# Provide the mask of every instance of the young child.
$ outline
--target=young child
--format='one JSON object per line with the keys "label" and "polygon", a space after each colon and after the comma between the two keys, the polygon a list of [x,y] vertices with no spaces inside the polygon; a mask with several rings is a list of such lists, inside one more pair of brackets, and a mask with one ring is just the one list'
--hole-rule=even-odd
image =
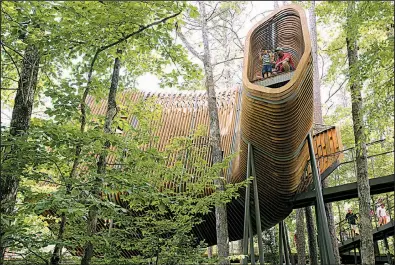
{"label": "young child", "polygon": [[263,62],[262,74],[262,78],[265,79],[265,75],[266,73],[266,78],[271,77],[272,73],[272,64],[274,60],[274,57],[272,53],[268,50],[261,49],[260,54],[259,52],[260,58]]}

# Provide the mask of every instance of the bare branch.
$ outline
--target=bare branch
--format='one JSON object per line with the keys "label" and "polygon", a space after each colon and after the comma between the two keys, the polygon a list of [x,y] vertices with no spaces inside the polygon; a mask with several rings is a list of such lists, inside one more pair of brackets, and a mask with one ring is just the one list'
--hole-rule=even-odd
{"label": "bare branch", "polygon": [[233,57],[235,58],[230,58],[230,59],[219,62],[213,64],[213,66],[216,66],[220,64],[235,60],[242,59],[245,57]]}
{"label": "bare branch", "polygon": [[1,40],[1,45],[5,46],[2,48],[6,47],[11,50],[15,53],[17,54],[22,58],[24,58],[24,56],[19,52],[11,47],[7,45],[3,42]]}
{"label": "bare branch", "polygon": [[210,21],[212,16],[215,12],[217,8],[217,7],[220,2],[218,1],[215,6],[213,10],[206,20],[206,21]]}
{"label": "bare branch", "polygon": [[251,22],[260,15],[266,16],[265,15],[265,14],[273,11],[274,10],[269,10],[265,11],[261,13],[257,14],[257,15],[250,19],[250,23]]}
{"label": "bare branch", "polygon": [[11,56],[5,48],[4,44],[2,42],[1,45],[2,45],[5,52],[10,58],[14,65],[17,71],[19,77],[21,80],[21,75],[18,67],[12,56]]}
{"label": "bare branch", "polygon": [[223,14],[224,13],[229,11],[229,8],[227,8],[222,11],[223,12],[218,13],[210,18],[211,19],[207,19],[207,23],[208,22],[213,19]]}
{"label": "bare branch", "polygon": [[126,40],[135,35],[140,33],[145,30],[154,26],[165,22],[170,19],[175,17],[182,13],[180,11],[176,13],[162,19],[154,22],[150,24],[144,26],[140,26],[140,29],[134,32],[127,35],[115,42],[105,46],[103,46],[98,50],[102,51],[112,47]]}
{"label": "bare branch", "polygon": [[234,31],[233,28],[222,25],[219,25],[217,26],[222,27],[227,29],[231,31],[235,36],[239,43],[238,47],[244,51],[244,48],[241,47],[244,47],[243,42],[242,44],[241,40],[238,35],[237,32]]}
{"label": "bare branch", "polygon": [[331,98],[332,97],[343,87],[343,86],[348,79],[346,77],[345,79],[336,91],[331,95],[329,95],[329,98],[324,102],[327,103]]}
{"label": "bare branch", "polygon": [[200,60],[203,61],[203,56],[198,53],[191,45],[189,42],[182,33],[181,30],[177,30],[179,31],[176,31],[178,37],[179,36],[182,41],[188,50],[196,57]]}
{"label": "bare branch", "polygon": [[213,81],[215,82],[213,83],[217,83],[223,75],[224,73],[225,68],[223,68],[221,73],[217,79]]}

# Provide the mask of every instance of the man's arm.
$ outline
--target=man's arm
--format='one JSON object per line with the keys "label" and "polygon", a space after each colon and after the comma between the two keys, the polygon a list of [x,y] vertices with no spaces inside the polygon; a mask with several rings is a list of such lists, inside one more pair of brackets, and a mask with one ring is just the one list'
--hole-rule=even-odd
{"label": "man's arm", "polygon": [[285,58],[276,64],[276,67],[280,64],[284,62],[289,62],[289,58],[290,56],[284,54],[283,58],[284,57],[287,57]]}

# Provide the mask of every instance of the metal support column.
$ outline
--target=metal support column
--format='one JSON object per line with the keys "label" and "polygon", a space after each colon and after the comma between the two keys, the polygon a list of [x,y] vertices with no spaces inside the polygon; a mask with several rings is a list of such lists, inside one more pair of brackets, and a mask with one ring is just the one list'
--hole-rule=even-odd
{"label": "metal support column", "polygon": [[251,265],[255,265],[255,256],[254,247],[253,232],[252,228],[251,219],[249,221],[249,228],[250,244],[250,261]]}
{"label": "metal support column", "polygon": [[280,222],[279,225],[279,264],[282,265],[283,265],[283,261],[284,255],[283,257],[284,252],[283,243],[283,239],[282,241],[283,235],[282,222]]}
{"label": "metal support column", "polygon": [[320,225],[319,230],[318,237],[322,237],[320,248],[324,251],[320,252],[323,254],[321,258],[321,264],[336,264],[335,259],[327,220],[322,192],[321,182],[317,168],[313,146],[313,142],[312,137],[310,132],[307,137],[310,159],[311,166],[316,197],[316,213],[318,216],[318,220]]}
{"label": "metal support column", "polygon": [[286,238],[287,238],[286,235],[287,232],[285,228],[285,223],[284,221],[280,222],[282,223],[282,228],[283,232],[282,234],[283,248],[284,252],[285,260],[286,265],[290,265],[290,261],[289,257],[288,246]]}
{"label": "metal support column", "polygon": [[255,168],[252,144],[248,144],[248,149],[250,153],[250,160],[251,172],[254,179],[253,180],[254,201],[255,210],[255,214],[257,233],[258,240],[259,258],[259,264],[264,265],[264,252],[262,234],[261,224],[260,213],[259,201],[258,192],[257,182]]}
{"label": "metal support column", "polygon": [[[248,146],[247,161],[247,179],[251,176],[254,178],[252,182],[253,188],[254,201],[255,211],[256,227],[258,240],[259,256],[259,260],[260,264],[264,264],[264,254],[262,234],[260,215],[259,202],[258,189],[257,185],[255,167],[254,163],[252,146],[249,142]],[[251,192],[251,188],[250,184],[247,184],[245,199],[245,212],[244,219],[243,242],[243,255],[242,264],[248,264],[248,238],[250,238],[250,246],[251,264],[255,264],[255,258],[253,238],[253,232],[251,220],[251,211],[250,209],[251,205],[250,198]]]}
{"label": "metal support column", "polygon": [[[243,254],[242,263],[243,265],[247,265],[248,263],[248,241],[249,233],[250,213],[250,186],[248,182],[246,189],[245,200],[245,211],[244,220],[243,241]],[[250,174],[250,152],[247,152],[247,178],[249,178]]]}

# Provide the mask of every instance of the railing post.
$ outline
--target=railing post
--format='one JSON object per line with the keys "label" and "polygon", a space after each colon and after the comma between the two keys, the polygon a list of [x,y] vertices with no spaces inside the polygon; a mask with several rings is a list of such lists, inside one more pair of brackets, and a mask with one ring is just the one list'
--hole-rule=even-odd
{"label": "railing post", "polygon": [[327,221],[324,203],[322,192],[321,182],[319,178],[319,174],[317,168],[313,146],[313,142],[312,137],[310,132],[307,136],[308,145],[310,157],[310,160],[316,197],[316,213],[318,216],[318,220],[320,224],[320,232],[317,236],[322,237],[322,244],[319,249],[323,249],[322,253],[325,259],[321,259],[321,264],[335,264],[335,261],[333,249]]}
{"label": "railing post", "polygon": [[249,144],[250,160],[251,172],[254,179],[253,180],[254,201],[255,210],[255,214],[257,233],[258,241],[259,257],[259,261],[260,265],[264,265],[264,252],[262,234],[261,224],[260,213],[259,201],[258,192],[257,182],[255,168],[253,152],[253,148],[251,144]]}

